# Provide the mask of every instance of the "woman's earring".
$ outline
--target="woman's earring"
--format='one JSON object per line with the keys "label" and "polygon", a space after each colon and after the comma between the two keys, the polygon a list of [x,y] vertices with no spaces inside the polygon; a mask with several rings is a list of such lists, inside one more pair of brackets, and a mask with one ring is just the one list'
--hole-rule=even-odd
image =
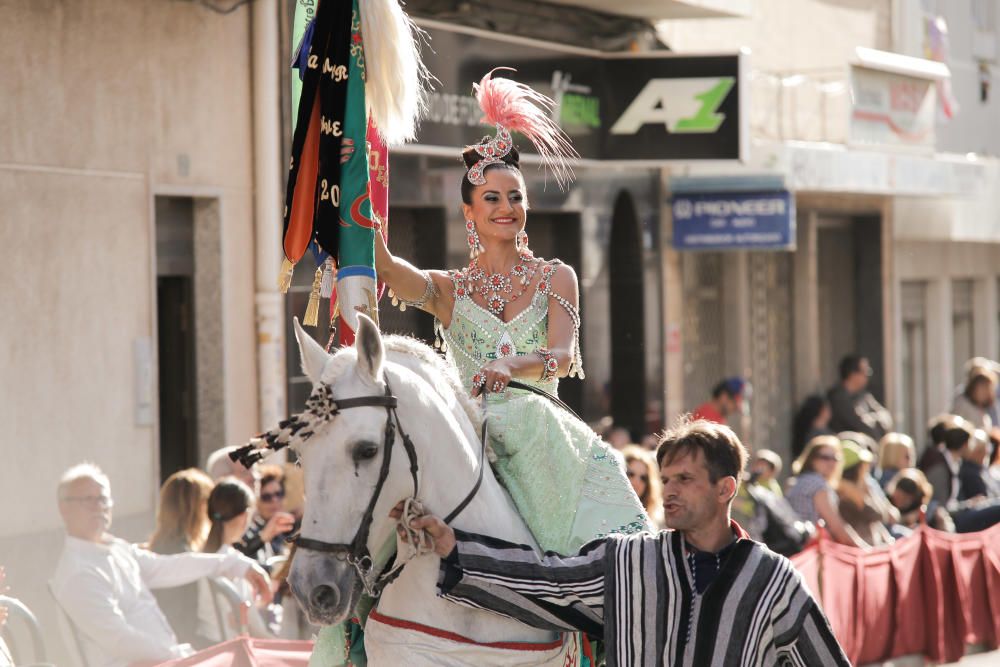
{"label": "woman's earring", "polygon": [[467,238],[470,251],[470,258],[476,259],[484,250],[477,232],[474,221],[470,220],[466,220]]}
{"label": "woman's earring", "polygon": [[528,246],[528,235],[523,229],[517,233],[515,241],[517,251],[521,254],[526,254],[530,255],[532,254]]}

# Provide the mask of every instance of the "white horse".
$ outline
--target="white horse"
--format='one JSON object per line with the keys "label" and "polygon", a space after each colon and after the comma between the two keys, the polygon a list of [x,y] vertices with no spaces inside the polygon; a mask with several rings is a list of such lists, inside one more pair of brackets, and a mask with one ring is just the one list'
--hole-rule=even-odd
{"label": "white horse", "polygon": [[[452,523],[453,527],[538,547],[511,500],[481,456],[479,425],[482,418],[476,403],[466,395],[453,369],[424,344],[397,335],[383,338],[372,321],[361,316],[355,346],[329,354],[295,323],[303,367],[315,388],[327,384],[335,400],[385,395],[386,383],[397,400],[399,425],[412,439],[418,464],[419,499],[428,511],[445,517],[469,495],[483,466],[483,479],[479,489]],[[576,638],[535,629],[494,613],[461,606],[436,596],[440,558],[432,553],[411,559],[398,578],[385,589],[366,627],[365,648],[372,667],[439,665],[575,665]],[[376,489],[383,457],[387,408],[366,406],[343,409],[298,447],[304,471],[307,502],[300,536],[321,543],[351,544]],[[362,579],[344,554],[299,547],[288,578],[294,594],[312,622],[329,626],[348,619],[362,591]],[[414,494],[409,460],[397,429],[388,474],[375,505],[366,547],[373,555],[394,536],[396,522],[387,515],[396,504]]]}

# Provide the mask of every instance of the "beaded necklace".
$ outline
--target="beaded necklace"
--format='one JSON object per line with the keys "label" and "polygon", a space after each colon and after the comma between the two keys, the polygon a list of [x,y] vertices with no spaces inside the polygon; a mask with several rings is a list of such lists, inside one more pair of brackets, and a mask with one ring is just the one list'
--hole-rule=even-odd
{"label": "beaded necklace", "polygon": [[[520,297],[526,290],[537,269],[537,265],[532,254],[525,253],[520,256],[519,260],[508,272],[487,274],[479,263],[478,259],[473,259],[465,271],[466,277],[473,290],[482,295],[486,302],[487,309],[497,317],[501,317],[506,306]],[[515,293],[515,283],[519,284],[520,288]]]}

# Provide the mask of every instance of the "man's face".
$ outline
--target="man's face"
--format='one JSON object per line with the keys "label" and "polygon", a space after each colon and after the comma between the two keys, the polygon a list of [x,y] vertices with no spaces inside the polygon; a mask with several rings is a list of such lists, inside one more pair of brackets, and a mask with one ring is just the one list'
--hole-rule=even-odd
{"label": "man's face", "polygon": [[698,450],[696,454],[679,456],[671,461],[665,461],[661,468],[661,477],[663,484],[665,522],[668,528],[683,531],[690,531],[703,528],[725,515],[730,500],[735,492],[735,480],[730,477],[721,478],[715,483],[711,482],[708,469],[705,463],[703,451]]}
{"label": "man's face", "polygon": [[68,485],[63,491],[59,500],[59,507],[68,535],[92,542],[100,542],[105,532],[110,528],[113,504],[109,488],[95,480],[87,478],[81,478]]}
{"label": "man's face", "polygon": [[866,388],[873,373],[870,363],[867,359],[862,359],[859,364],[858,370],[854,374],[856,386],[860,389]]}

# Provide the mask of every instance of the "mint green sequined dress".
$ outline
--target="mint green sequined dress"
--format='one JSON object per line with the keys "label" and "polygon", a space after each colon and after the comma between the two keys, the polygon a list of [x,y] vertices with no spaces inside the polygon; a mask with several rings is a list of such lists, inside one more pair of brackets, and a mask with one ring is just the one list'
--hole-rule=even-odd
{"label": "mint green sequined dress", "polygon": [[[565,554],[575,553],[585,542],[613,533],[632,533],[653,529],[624,472],[621,456],[594,434],[586,424],[542,396],[510,389],[502,394],[487,393],[485,401],[491,445],[497,457],[494,467],[542,549]],[[474,302],[460,272],[452,274],[456,301],[448,329],[436,322],[437,335],[444,341],[443,349],[471,389],[471,377],[485,364],[501,356],[533,354],[548,343],[548,312],[550,300],[545,280],[534,294],[529,307],[509,322],[504,322]],[[543,381],[519,380],[556,395],[559,380]]]}

